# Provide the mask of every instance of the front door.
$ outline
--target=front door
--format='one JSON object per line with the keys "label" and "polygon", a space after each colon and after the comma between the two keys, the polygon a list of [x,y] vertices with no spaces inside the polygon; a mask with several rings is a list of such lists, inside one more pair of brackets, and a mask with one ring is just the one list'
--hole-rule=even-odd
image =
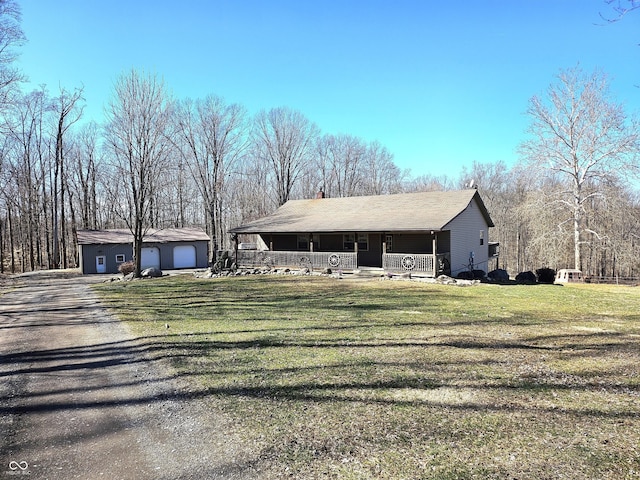
{"label": "front door", "polygon": [[96,272],[100,274],[101,273],[106,273],[106,256],[96,256]]}

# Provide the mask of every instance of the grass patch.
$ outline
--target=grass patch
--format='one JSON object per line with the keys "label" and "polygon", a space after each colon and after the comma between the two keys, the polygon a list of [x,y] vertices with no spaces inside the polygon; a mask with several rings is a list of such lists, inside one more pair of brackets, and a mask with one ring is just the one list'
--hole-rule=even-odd
{"label": "grass patch", "polygon": [[463,288],[408,282],[354,282],[314,277],[247,277],[207,280],[179,276],[149,281],[96,285],[105,303],[126,321],[148,351],[170,360],[173,369],[211,402],[211,406],[233,418],[243,439],[255,449],[273,477],[366,479],[565,478],[631,479],[640,477],[640,292],[639,288],[594,285],[482,286]]}

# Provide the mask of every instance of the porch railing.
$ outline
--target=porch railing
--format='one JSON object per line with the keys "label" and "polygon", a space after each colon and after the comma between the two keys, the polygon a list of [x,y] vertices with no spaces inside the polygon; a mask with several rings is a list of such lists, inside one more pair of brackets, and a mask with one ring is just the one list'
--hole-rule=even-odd
{"label": "porch railing", "polygon": [[357,268],[357,254],[350,252],[322,252],[270,251],[238,250],[237,264],[241,266],[260,267],[282,267],[299,268],[322,269],[326,268],[351,270]]}
{"label": "porch railing", "polygon": [[449,254],[437,254],[439,255],[425,254],[397,253],[388,253],[383,255],[383,270],[390,272],[411,272],[428,274],[435,277],[441,274],[450,274],[450,265]]}

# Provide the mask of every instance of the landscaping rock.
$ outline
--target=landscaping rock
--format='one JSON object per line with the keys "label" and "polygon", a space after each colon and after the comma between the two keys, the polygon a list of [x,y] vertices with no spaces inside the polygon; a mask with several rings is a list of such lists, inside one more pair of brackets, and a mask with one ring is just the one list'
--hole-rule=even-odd
{"label": "landscaping rock", "polygon": [[453,278],[446,275],[441,275],[436,278],[436,282],[438,283],[445,284],[445,285],[456,284],[456,280]]}
{"label": "landscaping rock", "polygon": [[161,270],[154,267],[150,267],[150,268],[145,269],[141,272],[141,276],[144,278],[154,278],[161,277],[163,274]]}

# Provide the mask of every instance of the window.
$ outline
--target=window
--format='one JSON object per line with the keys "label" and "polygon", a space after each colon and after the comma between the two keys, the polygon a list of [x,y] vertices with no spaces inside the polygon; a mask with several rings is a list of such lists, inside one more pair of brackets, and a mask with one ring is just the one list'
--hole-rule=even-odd
{"label": "window", "polygon": [[355,248],[355,244],[357,240],[358,251],[368,251],[368,234],[364,233],[360,233],[356,234],[343,234],[343,247],[345,251],[353,251]]}
{"label": "window", "polygon": [[361,251],[368,251],[368,234],[364,234],[360,233],[358,235],[358,250]]}
{"label": "window", "polygon": [[116,263],[121,263],[125,262],[125,255],[123,254],[116,254],[115,259],[116,259]]}
{"label": "window", "polygon": [[386,251],[388,252],[392,252],[393,250],[393,235],[386,235],[385,239],[386,245]]}
{"label": "window", "polygon": [[307,235],[298,235],[297,238],[297,246],[298,250],[308,251],[309,249],[309,239]]}
{"label": "window", "polygon": [[343,236],[343,249],[346,251],[353,251],[354,249],[355,239],[355,235],[353,234],[346,234],[344,235]]}
{"label": "window", "polygon": [[480,245],[484,245],[484,230],[480,230]]}

